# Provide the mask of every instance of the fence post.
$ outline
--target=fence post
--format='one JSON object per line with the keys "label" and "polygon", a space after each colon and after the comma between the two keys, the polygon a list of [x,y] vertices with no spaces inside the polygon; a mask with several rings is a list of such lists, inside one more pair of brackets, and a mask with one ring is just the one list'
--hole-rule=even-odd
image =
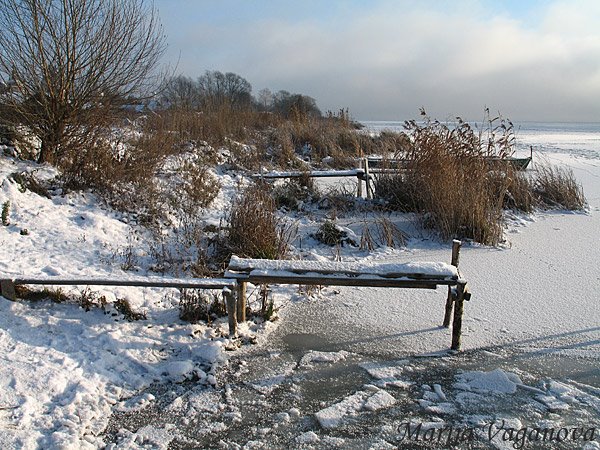
{"label": "fence post", "polygon": [[359,166],[360,166],[357,171],[357,198],[362,198],[362,179],[364,172],[363,167],[362,160],[363,159],[359,160]]}
{"label": "fence post", "polygon": [[367,199],[371,199],[372,195],[370,183],[370,178],[369,165],[368,158],[364,158],[365,181],[366,189],[366,195]]}
{"label": "fence post", "polygon": [[237,332],[236,304],[236,299],[232,292],[229,288],[223,288],[223,294],[225,298],[227,307],[228,318],[229,326],[229,336],[236,336]]}
{"label": "fence post", "polygon": [[[445,314],[443,322],[443,326],[447,328],[449,327],[450,322],[453,310],[454,300],[452,293],[452,287],[448,286],[448,294],[445,309]],[[459,262],[460,250],[462,243],[458,240],[453,240],[451,265],[452,265],[458,268]]]}
{"label": "fence post", "polygon": [[237,286],[237,322],[246,322],[246,282],[242,281],[238,281]]}
{"label": "fence post", "polygon": [[455,302],[454,315],[453,319],[452,334],[452,340],[451,349],[456,351],[460,350],[461,344],[461,337],[462,321],[464,301],[466,285],[466,281],[460,281],[457,285],[457,296]]}
{"label": "fence post", "polygon": [[13,280],[9,279],[3,279],[1,280],[0,281],[0,291],[1,295],[7,299],[12,301],[16,301],[16,295],[15,286]]}

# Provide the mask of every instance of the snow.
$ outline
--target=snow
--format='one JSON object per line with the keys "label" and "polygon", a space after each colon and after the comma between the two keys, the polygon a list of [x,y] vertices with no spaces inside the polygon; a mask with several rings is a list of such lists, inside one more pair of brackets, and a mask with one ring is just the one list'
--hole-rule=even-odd
{"label": "snow", "polygon": [[[600,290],[600,254],[597,237],[600,224],[600,159],[578,158],[562,154],[551,154],[547,157],[555,164],[571,167],[577,179],[582,183],[589,205],[586,211],[577,213],[561,211],[536,212],[526,226],[507,224],[506,243],[499,247],[492,248],[476,244],[463,243],[459,266],[461,275],[468,281],[472,298],[464,307],[462,348],[466,350],[514,347],[521,351],[591,358],[600,357],[600,311],[597,306],[597,294]],[[451,330],[440,327],[444,314],[445,293],[439,291],[345,287],[341,286],[322,304],[321,315],[336,324],[335,341],[354,343],[344,349],[354,352],[367,352],[389,358],[397,358],[403,355],[430,354],[448,351]],[[341,254],[342,261],[381,264],[408,261],[449,261],[451,246],[422,238],[418,229],[411,230],[404,217],[394,221],[410,231],[412,238],[403,249],[380,248],[368,254],[346,249]],[[308,252],[327,256],[326,250],[314,247]],[[301,322],[297,327],[316,328],[296,317]]]}
{"label": "snow", "polygon": [[296,437],[296,442],[300,444],[310,444],[318,442],[320,440],[317,434],[312,431],[308,431]]}
{"label": "snow", "polygon": [[167,450],[171,442],[174,438],[172,427],[167,427],[163,429],[158,429],[151,426],[146,426],[139,429],[137,432],[133,433],[124,430],[120,433],[119,438],[120,441],[118,447],[115,445],[110,445],[106,447],[107,450],[111,450],[114,448],[129,450],[138,450],[150,448],[157,450]]}
{"label": "snow", "polygon": [[346,359],[350,355],[347,351],[331,352],[310,351],[303,356],[300,361],[299,366],[304,367],[309,367],[316,363],[334,363]]}
{"label": "snow", "polygon": [[[118,297],[127,299],[134,310],[147,313],[147,320],[129,322],[109,308],[92,308],[88,313],[74,303],[12,302],[0,297],[0,448],[104,448],[101,436],[113,411],[132,413],[156,404],[155,396],[143,391],[154,383],[194,380],[209,391],[176,397],[164,408],[193,419],[208,414],[225,414],[225,402],[218,385],[218,370],[227,360],[226,320],[194,325],[179,321],[175,289],[115,287],[96,290],[112,304]],[[469,282],[473,298],[465,307],[462,344],[466,350],[490,349],[485,355],[492,358],[508,346],[532,354],[561,354],[594,361],[600,357],[600,311],[597,306],[597,294],[600,290],[600,255],[598,244],[600,221],[600,151],[583,156],[584,143],[574,154],[548,153],[550,162],[570,166],[583,185],[590,206],[584,214],[559,211],[538,212],[533,216],[516,216],[507,226],[507,243],[497,249],[465,243],[461,251],[460,271]],[[278,304],[297,306],[301,312],[318,311],[295,324],[285,323],[293,331],[325,335],[332,344],[342,343],[345,350],[304,352],[282,371],[248,383],[256,396],[268,397],[291,380],[295,370],[335,366],[358,354],[388,357],[393,361],[361,363],[376,388],[364,387],[314,411],[302,408],[302,414],[313,414],[324,430],[335,429],[356,417],[391,407],[410,390],[416,390],[422,410],[434,415],[447,415],[476,404],[526,391],[544,408],[558,415],[572,413],[584,405],[600,413],[597,388],[549,379],[533,387],[524,385],[520,375],[501,368],[461,373],[449,385],[432,378],[422,392],[409,380],[410,366],[398,358],[414,354],[444,355],[449,344],[450,330],[440,328],[446,292],[343,287],[326,290],[304,305],[290,287],[273,287]],[[56,174],[52,168],[0,156],[0,204],[10,201],[10,225],[0,227],[0,278],[29,277],[146,279],[149,254],[144,235],[123,215],[105,208],[94,194],[53,192],[50,199],[23,190],[8,177],[12,172],[35,169],[38,176],[48,179]],[[295,269],[308,272],[347,271],[378,275],[388,273],[420,273],[441,276],[458,276],[454,266],[434,261],[449,261],[451,248],[415,231],[405,249],[380,248],[370,253],[345,247],[338,254],[306,238],[294,262],[245,262],[234,257],[231,263],[264,271]],[[135,432],[119,430],[117,448],[167,448],[177,432],[169,427],[143,426]],[[217,225],[230,204],[236,184],[247,182],[242,177],[216,172],[223,187],[205,220]],[[326,443],[328,438],[304,429],[296,435],[298,444]],[[300,421],[300,410],[289,405],[275,420],[284,425]],[[122,251],[129,248],[138,260],[135,275],[122,269]],[[198,433],[226,430],[224,416],[203,425]],[[319,223],[308,214],[298,219],[307,236]],[[339,220],[359,236],[363,216]],[[411,228],[410,216],[395,217],[395,221]],[[261,337],[268,346],[265,335],[278,324],[268,322]],[[240,324],[241,334],[257,328],[252,324]],[[65,292],[78,296],[81,287],[69,287]],[[226,410],[240,421],[244,411]],[[563,141],[549,137],[544,142],[559,144]]]}
{"label": "snow", "polygon": [[392,406],[397,401],[394,397],[385,391],[377,389],[374,394],[371,389],[360,391],[346,397],[339,402],[334,404],[315,413],[315,417],[321,426],[326,429],[336,428],[349,418],[356,416],[363,411],[368,411],[372,412]]}
{"label": "snow", "polygon": [[229,266],[229,271],[250,271],[250,275],[267,275],[272,274],[293,276],[294,272],[311,273],[356,273],[377,275],[390,277],[396,274],[400,277],[413,274],[444,277],[455,277],[459,275],[455,266],[442,262],[416,262],[394,263],[384,263],[373,261],[345,263],[329,261],[279,260],[245,259],[232,255]]}
{"label": "snow", "polygon": [[396,400],[392,395],[385,391],[382,390],[377,392],[367,399],[363,405],[363,409],[369,411],[376,411],[380,409],[387,408],[395,404]]}
{"label": "snow", "polygon": [[497,369],[489,372],[478,371],[466,372],[458,376],[457,382],[454,385],[455,388],[480,393],[503,394],[515,394],[518,385],[522,384],[520,378],[515,374],[501,370],[503,369]]}
{"label": "snow", "polygon": [[[111,308],[92,308],[88,313],[72,303],[57,304],[47,301],[16,303],[0,297],[0,401],[0,407],[11,413],[0,415],[0,443],[2,448],[102,448],[102,441],[97,436],[105,429],[112,410],[131,411],[152,403],[151,396],[135,396],[137,392],[155,382],[171,379],[175,381],[214,370],[225,360],[224,349],[227,339],[215,335],[211,327],[180,322],[176,305],[169,296],[172,289],[114,287],[97,291],[110,302],[120,298],[126,298],[134,310],[147,312],[148,321],[127,322]],[[0,204],[10,200],[10,226],[0,228],[0,278],[24,277],[91,278],[141,279],[121,270],[118,251],[127,246],[131,228],[120,214],[104,210],[94,194],[84,193],[46,198],[20,188],[14,181],[7,179],[10,173],[30,168],[30,164],[0,157]],[[166,442],[164,433],[154,438],[148,433],[137,433],[137,442]],[[36,167],[39,178],[51,178],[54,174],[52,167]],[[78,287],[67,287],[64,292],[78,295]],[[28,229],[29,235],[20,235],[22,229]],[[166,280],[161,277],[151,277],[158,282]],[[143,255],[143,247],[133,249]]]}
{"label": "snow", "polygon": [[361,363],[359,366],[366,370],[369,375],[377,380],[375,383],[379,388],[393,387],[401,389],[408,389],[413,383],[400,379],[401,375],[404,373],[405,369],[404,365],[409,362],[407,360],[403,360],[391,365],[371,362]]}

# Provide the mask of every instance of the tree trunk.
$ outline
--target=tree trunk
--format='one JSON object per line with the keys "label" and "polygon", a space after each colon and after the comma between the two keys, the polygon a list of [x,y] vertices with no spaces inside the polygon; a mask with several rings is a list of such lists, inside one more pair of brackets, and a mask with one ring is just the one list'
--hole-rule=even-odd
{"label": "tree trunk", "polygon": [[53,164],[55,159],[53,157],[54,151],[49,143],[51,141],[47,138],[42,138],[41,148],[37,160],[38,163],[46,163]]}
{"label": "tree trunk", "polygon": [[38,163],[47,163],[55,165],[59,162],[60,156],[58,153],[61,145],[64,147],[66,137],[65,134],[65,123],[61,118],[55,121],[57,122],[50,125],[43,135],[41,148],[38,157]]}

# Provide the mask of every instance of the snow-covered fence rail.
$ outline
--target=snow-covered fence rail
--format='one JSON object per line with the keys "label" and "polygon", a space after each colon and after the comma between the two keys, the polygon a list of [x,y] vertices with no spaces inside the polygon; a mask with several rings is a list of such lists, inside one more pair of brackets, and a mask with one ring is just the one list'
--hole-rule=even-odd
{"label": "snow-covered fence rail", "polygon": [[374,174],[389,173],[396,173],[402,167],[392,168],[378,168],[370,169],[369,164],[369,159],[365,158],[359,161],[361,161],[363,167],[354,169],[342,170],[323,170],[301,171],[284,171],[262,172],[251,176],[254,178],[268,180],[272,180],[288,178],[301,178],[305,177],[314,178],[331,178],[354,177],[357,179],[357,196],[362,197],[362,182],[365,182],[367,198],[372,198],[373,189],[370,183]]}
{"label": "snow-covered fence rail", "polygon": [[232,336],[237,332],[236,307],[236,300],[234,294],[237,285],[236,280],[224,278],[182,279],[183,278],[149,277],[107,278],[93,277],[81,277],[77,278],[61,277],[16,277],[14,278],[0,278],[0,292],[2,296],[10,300],[16,300],[16,293],[15,286],[24,285],[42,285],[97,286],[153,287],[164,288],[222,290],[226,301],[229,323],[229,331]]}
{"label": "snow-covered fence rail", "polygon": [[363,263],[351,263],[292,260],[267,260],[249,259],[232,256],[225,277],[238,280],[237,301],[237,321],[245,321],[246,297],[246,283],[261,284],[336,285],[349,286],[435,289],[439,286],[448,286],[448,296],[445,308],[444,326],[448,328],[452,314],[452,350],[460,350],[464,301],[471,298],[466,282],[460,275],[458,268],[460,241],[455,241],[453,246],[452,265],[441,262],[427,262],[394,264],[373,262]]}
{"label": "snow-covered fence rail", "polygon": [[138,277],[116,278],[82,277],[77,278],[61,277],[18,277],[8,278],[0,276],[0,292],[3,297],[16,301],[16,286],[26,285],[114,286],[205,289],[222,290],[226,301],[230,334],[235,335],[237,331],[237,323],[245,321],[246,303],[246,286],[248,282],[256,284],[267,283],[279,284],[322,285],[434,289],[440,286],[448,286],[448,291],[443,326],[448,327],[452,318],[452,349],[459,350],[461,343],[461,333],[464,302],[471,297],[466,280],[460,276],[458,268],[460,241],[454,241],[451,264],[440,262],[379,263],[371,261],[363,263],[350,263],[292,260],[267,260],[249,259],[232,256],[224,278],[187,279],[159,277]]}

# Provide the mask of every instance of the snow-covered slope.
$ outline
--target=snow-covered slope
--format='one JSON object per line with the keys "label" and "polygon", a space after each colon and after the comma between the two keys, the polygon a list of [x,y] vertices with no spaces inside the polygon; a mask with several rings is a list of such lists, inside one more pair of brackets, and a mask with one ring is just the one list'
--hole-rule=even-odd
{"label": "snow-covered slope", "polygon": [[[96,289],[109,302],[105,308],[93,308],[87,312],[73,302],[56,304],[48,300],[33,302],[11,302],[0,296],[0,448],[96,448],[102,444],[95,436],[104,429],[113,408],[143,387],[160,380],[179,380],[192,377],[208,384],[214,381],[213,371],[223,358],[223,347],[227,344],[225,324],[217,323],[212,327],[188,324],[179,320],[177,291],[169,289],[129,288]],[[3,278],[23,275],[68,276],[129,276],[121,268],[123,249],[129,249],[143,259],[146,249],[142,242],[131,243],[132,229],[121,215],[104,209],[94,194],[82,193],[44,197],[23,189],[9,175],[15,172],[36,169],[39,179],[54,177],[54,170],[0,156],[0,206],[9,201],[9,226],[0,226],[0,273]],[[147,320],[129,322],[111,305],[118,298],[125,298],[135,311],[146,313]],[[76,296],[81,289],[65,287],[64,292]]]}

